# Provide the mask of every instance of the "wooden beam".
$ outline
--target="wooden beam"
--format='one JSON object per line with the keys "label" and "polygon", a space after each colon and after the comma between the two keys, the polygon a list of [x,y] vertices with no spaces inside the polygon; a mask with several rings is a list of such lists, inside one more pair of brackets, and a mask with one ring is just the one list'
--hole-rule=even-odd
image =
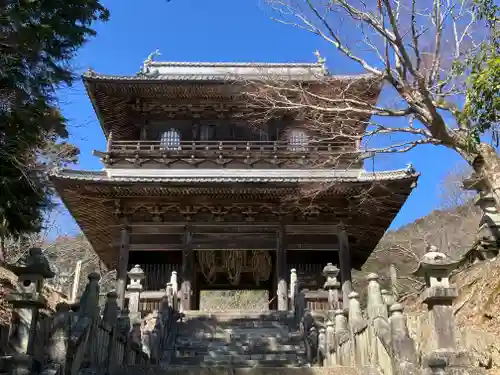
{"label": "wooden beam", "polygon": [[[268,247],[262,247],[254,246],[254,244],[250,244],[247,246],[230,247],[224,246],[224,244],[219,242],[219,245],[215,244],[197,245],[192,245],[192,250],[198,251],[221,250],[229,249],[234,250],[264,250],[274,252],[276,251],[276,246]],[[167,252],[174,251],[183,251],[183,246],[179,244],[130,244],[130,250],[135,252],[146,251],[163,251]],[[294,251],[339,251],[339,247],[335,245],[325,244],[302,244],[300,245],[289,245],[286,250],[287,252]]]}
{"label": "wooden beam", "polygon": [[181,302],[183,311],[188,311],[194,308],[193,304],[193,300],[194,290],[193,292],[194,282],[195,263],[194,252],[192,246],[192,237],[191,228],[186,225],[184,232],[183,242],[182,249],[183,254],[182,261],[182,272],[181,295]]}
{"label": "wooden beam", "polygon": [[[263,230],[270,233],[275,233],[279,226],[283,225],[287,233],[292,234],[322,234],[326,233],[335,234],[339,232],[340,225],[329,222],[309,224],[281,224],[278,222],[258,221],[248,222],[217,222],[189,222],[190,227],[198,233],[220,230],[224,229],[231,233],[262,233]],[[162,234],[167,229],[169,233],[183,233],[186,222],[173,222],[130,222],[131,234]],[[119,227],[119,225],[111,225],[108,227]]]}
{"label": "wooden beam", "polygon": [[288,274],[286,256],[285,228],[284,225],[280,225],[277,230],[276,239],[276,263],[277,285],[277,305],[278,311],[284,311],[288,310],[288,297],[287,278]]}
{"label": "wooden beam", "polygon": [[122,308],[124,307],[125,295],[127,282],[128,272],[127,268],[128,266],[130,247],[130,242],[129,227],[123,225],[120,235],[121,239],[120,244],[119,257],[117,271],[117,278],[116,291],[118,296],[117,301],[119,307]]}
{"label": "wooden beam", "polygon": [[351,260],[351,255],[349,245],[347,231],[344,229],[338,233],[339,251],[340,274],[341,278],[341,282],[343,301],[343,305],[344,309],[348,309],[348,296],[350,292],[352,292]]}

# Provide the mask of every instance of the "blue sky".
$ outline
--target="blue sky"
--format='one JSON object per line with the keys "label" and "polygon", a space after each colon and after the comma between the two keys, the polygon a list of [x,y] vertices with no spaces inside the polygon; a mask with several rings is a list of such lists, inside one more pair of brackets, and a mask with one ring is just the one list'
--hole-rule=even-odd
{"label": "blue sky", "polygon": [[[158,60],[171,61],[215,61],[316,62],[313,52],[317,49],[327,58],[327,66],[332,73],[345,74],[361,72],[359,68],[338,54],[317,36],[272,21],[259,0],[152,0],[139,2],[127,0],[107,0],[102,3],[112,11],[109,23],[95,25],[98,35],[79,51],[74,63],[78,72],[83,72],[90,67],[97,72],[112,74],[136,74],[144,59],[153,51],[159,49],[162,55]],[[440,147],[426,146],[404,154],[381,156],[375,162],[375,170],[404,168],[410,161],[422,175],[419,184],[393,223],[393,228],[403,225],[427,214],[439,206],[439,190],[437,186],[451,166],[456,166],[460,159],[451,151]],[[63,112],[70,122],[71,139],[81,150],[79,169],[102,169],[100,161],[92,155],[92,149],[105,150],[105,140],[82,84],[78,82],[73,88],[61,90],[60,101]],[[79,228],[66,219],[69,215],[65,214],[61,220],[63,233],[75,233]]]}

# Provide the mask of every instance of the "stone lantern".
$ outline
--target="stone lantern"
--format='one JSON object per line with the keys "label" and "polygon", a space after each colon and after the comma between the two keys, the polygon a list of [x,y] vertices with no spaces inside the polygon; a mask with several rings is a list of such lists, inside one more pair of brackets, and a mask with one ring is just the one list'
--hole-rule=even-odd
{"label": "stone lantern", "polygon": [[333,311],[341,307],[339,306],[340,290],[340,284],[337,279],[340,270],[336,266],[329,262],[323,269],[323,275],[326,279],[324,285],[324,289],[328,291],[329,310]]}
{"label": "stone lantern", "polygon": [[11,374],[26,374],[31,372],[35,367],[34,352],[35,336],[37,332],[39,316],[39,310],[46,307],[46,300],[43,294],[43,290],[44,280],[55,276],[42,252],[41,248],[31,248],[24,264],[9,265],[5,266],[18,277],[18,291],[9,295],[7,299],[11,304],[13,308],[12,314],[11,331],[11,335],[9,341],[9,349],[12,355],[12,359]]}
{"label": "stone lantern", "polygon": [[129,311],[131,320],[134,321],[140,317],[140,294],[143,288],[142,283],[146,275],[140,265],[136,265],[128,272],[128,276],[130,280],[129,284],[127,285],[128,299],[129,299],[128,306]]}
{"label": "stone lantern", "polygon": [[458,262],[450,259],[447,255],[441,252],[434,246],[430,246],[425,254],[422,258],[416,271],[414,271],[414,275],[424,278],[426,285],[426,289],[423,294],[423,302],[427,304],[428,314],[427,318],[428,330],[425,330],[429,333],[424,351],[426,353],[424,362],[431,372],[432,364],[438,359],[444,359],[448,368],[468,366],[470,359],[466,352],[458,349],[455,334],[455,328],[452,303],[457,296],[457,289],[451,285],[449,280],[451,272],[457,267]]}
{"label": "stone lantern", "polygon": [[424,278],[427,288],[425,292],[424,301],[430,309],[436,303],[450,305],[457,296],[456,288],[452,287],[449,280],[451,272],[457,268],[459,262],[449,259],[447,255],[441,252],[439,252],[435,246],[430,246],[427,252],[422,258],[416,271],[414,271],[414,275]]}

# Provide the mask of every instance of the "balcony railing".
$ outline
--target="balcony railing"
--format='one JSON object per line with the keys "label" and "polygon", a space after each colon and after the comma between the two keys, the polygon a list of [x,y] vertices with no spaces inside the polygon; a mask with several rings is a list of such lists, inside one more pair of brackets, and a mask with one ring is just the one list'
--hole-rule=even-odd
{"label": "balcony railing", "polygon": [[320,153],[333,155],[337,154],[356,153],[360,143],[356,141],[304,142],[266,141],[185,141],[166,143],[159,141],[109,141],[107,149],[107,153],[130,154],[152,154],[187,155],[199,155],[208,156],[208,154],[217,155],[246,155],[256,153],[273,155],[282,154],[287,154],[290,156],[303,154]]}

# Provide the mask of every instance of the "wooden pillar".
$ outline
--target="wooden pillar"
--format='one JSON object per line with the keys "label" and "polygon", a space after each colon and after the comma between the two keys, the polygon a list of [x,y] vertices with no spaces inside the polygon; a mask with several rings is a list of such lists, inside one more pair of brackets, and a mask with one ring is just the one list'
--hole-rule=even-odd
{"label": "wooden pillar", "polygon": [[194,267],[194,252],[192,246],[191,240],[192,236],[189,226],[186,226],[184,230],[183,242],[182,259],[182,272],[181,295],[181,303],[183,311],[193,310],[194,306],[194,295],[193,291],[195,274]]}
{"label": "wooden pillar", "polygon": [[128,226],[124,226],[121,230],[120,235],[120,244],[119,257],[117,271],[116,291],[117,295],[117,303],[119,307],[123,309],[125,302],[125,294],[127,282],[128,274],[128,268],[130,244],[130,230]]}
{"label": "wooden pillar", "polygon": [[288,310],[288,301],[287,278],[288,274],[287,267],[286,254],[285,231],[284,225],[280,225],[277,231],[276,252],[276,264],[277,286],[277,307],[278,311],[284,311]]}
{"label": "wooden pillar", "polygon": [[351,257],[348,240],[348,236],[345,228],[341,228],[338,234],[339,250],[339,259],[341,282],[342,293],[343,303],[343,308],[347,309],[349,300],[348,295],[352,292],[351,269]]}

